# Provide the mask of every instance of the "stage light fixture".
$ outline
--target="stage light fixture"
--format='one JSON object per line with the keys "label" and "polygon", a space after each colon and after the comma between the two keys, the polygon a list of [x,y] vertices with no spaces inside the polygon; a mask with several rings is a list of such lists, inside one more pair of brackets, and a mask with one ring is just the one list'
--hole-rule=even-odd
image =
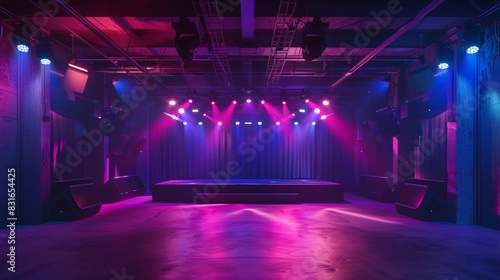
{"label": "stage light fixture", "polygon": [[307,99],[306,98],[305,103],[309,103],[310,101],[311,100]]}
{"label": "stage light fixture", "polygon": [[203,125],[203,122],[198,122],[198,125],[201,125],[199,126]]}
{"label": "stage light fixture", "polygon": [[234,123],[236,124],[235,125],[239,126],[240,124],[240,122],[238,121]]}
{"label": "stage light fixture", "polygon": [[188,100],[189,103],[193,103],[193,100],[191,99]]}
{"label": "stage light fixture", "polygon": [[384,77],[384,82],[389,86],[391,83],[391,76],[387,75]]}
{"label": "stage light fixture", "polygon": [[246,102],[247,103],[251,103],[253,101],[251,99],[247,99]]}
{"label": "stage light fixture", "polygon": [[262,122],[258,121],[260,122],[256,123],[260,126],[262,125]]}
{"label": "stage light fixture", "polygon": [[184,114],[185,113],[185,109],[181,108],[178,110],[179,115],[180,114]]}
{"label": "stage light fixture", "polygon": [[294,124],[296,127],[299,123],[298,122],[294,122]]}
{"label": "stage light fixture", "polygon": [[12,39],[14,44],[19,52],[23,52],[25,53],[29,51],[29,39],[24,36],[23,35],[22,29],[23,25],[21,24],[16,24],[12,33]]}
{"label": "stage light fixture", "polygon": [[193,109],[192,112],[194,113],[198,113],[199,111],[199,109]]}
{"label": "stage light fixture", "polygon": [[246,122],[243,124],[247,125],[251,125],[253,123],[251,122]]}
{"label": "stage light fixture", "polygon": [[286,101],[282,101],[282,104],[285,105],[288,103]]}
{"label": "stage light fixture", "polygon": [[205,113],[202,115],[205,117],[208,115]]}
{"label": "stage light fixture", "polygon": [[322,115],[321,118],[321,120],[326,120],[327,118],[327,116],[326,115]]}
{"label": "stage light fixture", "polygon": [[305,113],[307,111],[304,109],[299,109],[300,114],[301,113]]}
{"label": "stage light fixture", "polygon": [[222,126],[222,122],[219,121],[217,124],[218,126]]}
{"label": "stage light fixture", "polygon": [[326,47],[326,31],[328,30],[329,24],[321,21],[320,17],[315,17],[313,21],[306,23],[304,28],[302,31],[302,40],[301,45],[303,58],[307,61],[311,61],[321,56]]}
{"label": "stage light fixture", "polygon": [[464,40],[466,52],[468,54],[475,54],[479,51],[481,43],[481,32],[478,26],[476,25],[467,25],[464,30]]}
{"label": "stage light fixture", "polygon": [[212,101],[211,104],[214,105],[215,105],[215,101]]}
{"label": "stage light fixture", "polygon": [[316,125],[316,122],[312,122],[312,125]]}
{"label": "stage light fixture", "polygon": [[265,104],[265,101],[263,100],[262,99],[261,104]]}
{"label": "stage light fixture", "polygon": [[281,124],[278,120],[278,122],[276,122],[276,125],[279,126]]}
{"label": "stage light fixture", "polygon": [[448,69],[451,64],[453,60],[453,50],[449,48],[444,47],[437,49],[437,58],[438,68],[443,70]]}
{"label": "stage light fixture", "polygon": [[170,100],[169,103],[169,105],[173,106],[176,105],[176,101],[174,100]]}
{"label": "stage light fixture", "polygon": [[232,101],[233,104],[237,104],[237,101],[235,100]]}
{"label": "stage light fixture", "polygon": [[41,65],[50,65],[51,63],[52,56],[51,49],[51,45],[48,43],[40,43],[36,46],[36,51],[38,57],[39,57]]}
{"label": "stage light fixture", "polygon": [[322,101],[322,103],[324,106],[328,106],[330,103],[330,101],[325,99],[325,100]]}
{"label": "stage light fixture", "polygon": [[314,111],[315,114],[320,114],[321,110],[318,108],[317,107]]}
{"label": "stage light fixture", "polygon": [[187,125],[187,122],[185,121],[184,120],[183,125]]}
{"label": "stage light fixture", "polygon": [[175,46],[178,53],[181,58],[186,61],[191,61],[194,57],[194,53],[199,45],[199,35],[194,22],[190,22],[188,18],[182,17],[179,22],[173,23],[172,22],[172,26],[176,33],[175,42]]}

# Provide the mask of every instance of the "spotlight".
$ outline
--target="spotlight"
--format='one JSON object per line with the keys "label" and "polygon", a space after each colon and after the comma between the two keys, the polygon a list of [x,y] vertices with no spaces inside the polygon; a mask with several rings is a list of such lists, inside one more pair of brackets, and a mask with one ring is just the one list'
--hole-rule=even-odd
{"label": "spotlight", "polygon": [[260,126],[262,125],[262,122],[258,121],[260,122],[256,123]]}
{"label": "spotlight", "polygon": [[262,99],[261,104],[265,104],[265,101],[263,100]]}
{"label": "spotlight", "polygon": [[248,121],[243,124],[247,125],[251,125],[252,123],[253,122],[248,122]]}
{"label": "spotlight", "polygon": [[297,115],[294,113],[292,113],[292,116],[295,117]]}
{"label": "spotlight", "polygon": [[279,126],[281,124],[278,120],[278,122],[276,122],[276,125]]}
{"label": "spotlight", "polygon": [[114,77],[112,79],[112,84],[115,85],[117,84],[118,80],[118,78]]}
{"label": "spotlight", "polygon": [[222,126],[222,122],[219,121],[217,124],[218,126]]}
{"label": "spotlight", "polygon": [[202,115],[205,117],[208,115],[205,113]]}
{"label": "spotlight", "polygon": [[326,47],[326,32],[329,26],[329,24],[321,21],[319,17],[315,17],[313,22],[306,23],[304,28],[302,31],[302,41],[301,45],[303,58],[307,61],[311,61],[321,56]]}
{"label": "spotlight", "polygon": [[237,101],[235,100],[231,103],[236,104],[237,104]]}
{"label": "spotlight", "polygon": [[316,122],[312,122],[312,125],[316,125]]}
{"label": "spotlight", "polygon": [[52,56],[51,53],[51,45],[47,43],[41,43],[36,46],[36,52],[39,58],[42,65],[50,65]]}
{"label": "spotlight", "polygon": [[238,121],[234,123],[238,126],[240,125],[240,122]]}
{"label": "spotlight", "polygon": [[202,122],[198,122],[198,126],[199,124],[200,126],[204,124]]}
{"label": "spotlight", "polygon": [[175,42],[175,46],[178,53],[181,58],[186,61],[190,61],[193,59],[195,50],[196,50],[199,44],[199,35],[197,31],[196,27],[194,23],[189,21],[189,19],[183,16],[178,23],[172,23],[172,26],[176,33]]}
{"label": "spotlight", "polygon": [[191,99],[188,100],[189,103],[193,103],[193,100]]}
{"label": "spotlight", "polygon": [[329,100],[323,100],[322,104],[325,106],[328,106],[330,104]]}
{"label": "spotlight", "polygon": [[306,98],[305,103],[309,103],[310,102],[308,98],[307,100]]}
{"label": "spotlight", "polygon": [[299,112],[301,113],[305,113],[307,111],[304,109],[300,109]]}
{"label": "spotlight", "polygon": [[321,120],[326,120],[327,118],[327,116],[326,115],[322,115],[321,118]]}
{"label": "spotlight", "polygon": [[437,51],[437,58],[438,68],[443,70],[449,68],[453,60],[453,50],[449,48],[439,48]]}
{"label": "spotlight", "polygon": [[184,120],[183,125],[187,125],[187,122],[185,121]]}
{"label": "spotlight", "polygon": [[316,108],[314,111],[315,114],[318,114],[322,111],[318,108]]}
{"label": "spotlight", "polygon": [[391,83],[391,76],[387,75],[384,77],[384,82],[388,85],[392,84]]}
{"label": "spotlight", "polygon": [[299,123],[298,122],[294,122],[294,124],[296,127]]}
{"label": "spotlight", "polygon": [[174,100],[170,100],[169,103],[169,105],[173,106],[176,105],[176,101]]}
{"label": "spotlight", "polygon": [[214,105],[215,105],[215,101],[212,101],[211,104]]}
{"label": "spotlight", "polygon": [[251,99],[247,99],[246,102],[247,103],[251,103],[252,102]]}
{"label": "spotlight", "polygon": [[178,111],[179,114],[184,114],[185,112],[186,111],[182,108],[181,107]]}
{"label": "spotlight", "polygon": [[286,101],[282,101],[282,104],[285,105],[287,104]]}
{"label": "spotlight", "polygon": [[194,113],[198,113],[199,111],[199,109],[193,109],[192,112]]}
{"label": "spotlight", "polygon": [[25,53],[29,51],[29,39],[24,36],[23,35],[22,29],[23,25],[19,24],[16,24],[15,29],[12,33],[12,40],[18,51],[23,52]]}
{"label": "spotlight", "polygon": [[465,27],[464,34],[464,39],[465,47],[467,54],[476,54],[479,50],[479,49],[481,42],[481,32],[478,26],[473,25],[469,25]]}

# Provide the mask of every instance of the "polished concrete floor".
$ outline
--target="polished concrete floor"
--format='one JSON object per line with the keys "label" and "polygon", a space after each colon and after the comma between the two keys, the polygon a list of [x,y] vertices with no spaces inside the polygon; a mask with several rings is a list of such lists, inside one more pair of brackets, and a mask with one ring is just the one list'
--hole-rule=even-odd
{"label": "polished concrete floor", "polygon": [[352,195],[346,195],[346,203],[287,205],[176,205],[151,202],[151,197],[140,197],[105,206],[98,215],[74,222],[64,223],[51,223],[39,226],[25,226],[16,228],[16,273],[6,271],[7,230],[0,231],[1,268],[0,279],[30,279],[43,280],[100,279],[111,280],[201,279],[212,280],[235,279],[357,279],[437,279],[441,280],[500,279],[500,231],[476,226],[459,226],[447,223],[427,223],[397,214],[393,205],[376,202]]}

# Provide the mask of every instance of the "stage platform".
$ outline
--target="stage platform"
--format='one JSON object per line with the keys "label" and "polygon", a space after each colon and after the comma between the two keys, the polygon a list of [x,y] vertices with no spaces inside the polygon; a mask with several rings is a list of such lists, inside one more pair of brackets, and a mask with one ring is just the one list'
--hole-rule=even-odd
{"label": "stage platform", "polygon": [[157,183],[152,186],[152,201],[163,202],[188,203],[202,204],[219,203],[240,203],[271,204],[320,203],[340,202],[344,201],[344,192],[342,184],[328,181],[309,179],[240,179],[222,180],[218,181],[210,179],[199,179],[195,180],[173,180]]}

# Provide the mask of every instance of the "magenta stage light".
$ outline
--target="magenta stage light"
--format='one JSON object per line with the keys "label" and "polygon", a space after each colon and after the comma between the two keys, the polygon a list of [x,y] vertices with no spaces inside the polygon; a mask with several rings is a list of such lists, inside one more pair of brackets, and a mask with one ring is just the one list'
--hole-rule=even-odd
{"label": "magenta stage light", "polygon": [[308,103],[309,103],[309,99],[306,99],[305,102]]}
{"label": "magenta stage light", "polygon": [[261,104],[265,104],[265,101],[263,100],[262,99]]}
{"label": "magenta stage light", "polygon": [[218,126],[222,126],[222,122],[218,122],[217,124]]}
{"label": "magenta stage light", "polygon": [[178,110],[179,115],[180,114],[184,114],[185,113],[185,109],[181,108]]}
{"label": "magenta stage light", "polygon": [[286,103],[286,101],[282,101],[282,104],[285,105]]}
{"label": "magenta stage light", "polygon": [[202,115],[205,117],[208,115],[205,113]]}
{"label": "magenta stage light", "polygon": [[176,101],[174,100],[170,100],[169,103],[169,105],[173,106],[176,105]]}
{"label": "magenta stage light", "polygon": [[292,116],[296,116],[296,114],[294,113],[292,113]]}
{"label": "magenta stage light", "polygon": [[247,103],[251,103],[252,102],[251,99],[247,99],[246,102]]}
{"label": "magenta stage light", "polygon": [[322,115],[321,118],[321,120],[326,120],[327,118],[327,116],[326,115]]}
{"label": "magenta stage light", "polygon": [[188,100],[189,103],[193,103],[193,100],[191,99]]}
{"label": "magenta stage light", "polygon": [[307,111],[304,109],[300,109],[299,112],[301,113],[305,113]]}
{"label": "magenta stage light", "polygon": [[236,104],[237,104],[237,101],[235,100],[231,103]]}
{"label": "magenta stage light", "polygon": [[320,114],[321,110],[318,108],[317,107],[314,111],[315,114]]}
{"label": "magenta stage light", "polygon": [[194,113],[198,113],[199,111],[199,109],[193,109],[192,112]]}
{"label": "magenta stage light", "polygon": [[329,100],[323,100],[322,104],[325,106],[328,106],[330,104]]}
{"label": "magenta stage light", "polygon": [[281,124],[278,120],[278,122],[276,122],[276,125],[279,126]]}
{"label": "magenta stage light", "polygon": [[215,105],[215,101],[212,101],[211,104],[214,105]]}

